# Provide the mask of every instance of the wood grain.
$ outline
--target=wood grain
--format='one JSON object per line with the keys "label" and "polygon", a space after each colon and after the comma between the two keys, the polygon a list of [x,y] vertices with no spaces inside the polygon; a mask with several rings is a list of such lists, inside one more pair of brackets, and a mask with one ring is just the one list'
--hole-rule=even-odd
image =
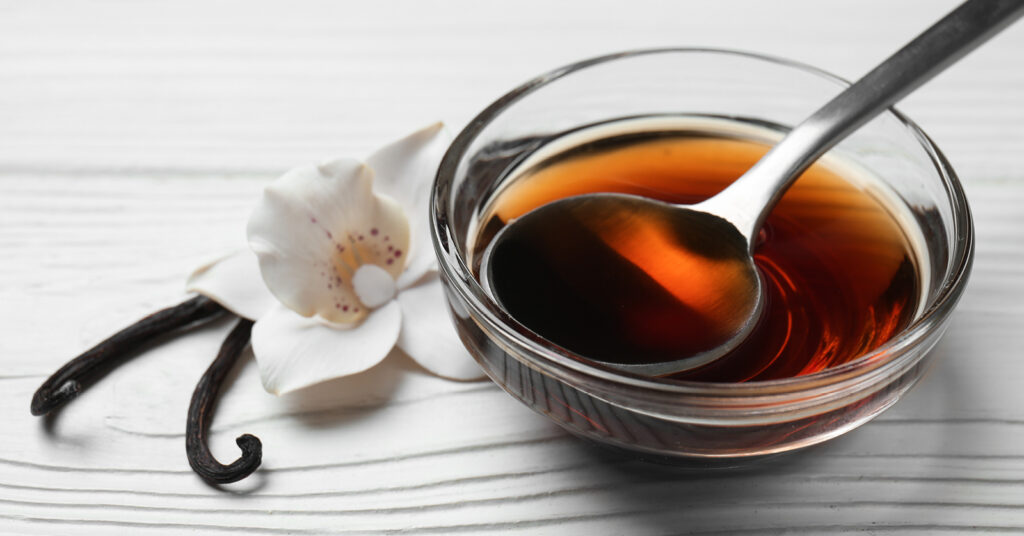
{"label": "wood grain", "polygon": [[185,275],[201,261],[242,245],[245,219],[263,185],[291,166],[343,154],[358,155],[421,124],[442,117],[456,129],[506,89],[546,69],[603,52],[652,46],[699,45],[757,50],[819,65],[854,78],[954,5],[955,1],[840,1],[554,2],[480,3],[463,0],[420,2],[179,2],[160,4],[111,0],[92,2],[0,2],[0,427],[0,534],[281,534],[476,533],[563,534],[833,534],[862,530],[873,534],[1024,533],[1024,360],[1024,152],[1024,26],[1013,27],[900,105],[934,137],[961,174],[974,211],[979,246],[972,280],[928,375],[906,398],[871,424],[808,452],[741,469],[693,470],[647,465],[579,442],[487,383],[454,383],[431,377],[399,353],[368,373],[277,399],[262,390],[252,359],[243,359],[213,421],[212,449],[225,460],[235,458],[234,436],[250,432],[264,441],[264,465],[252,479],[218,490],[205,486],[187,467],[183,434],[189,394],[230,327],[224,321],[140,357],[107,377],[53,420],[31,418],[28,400],[43,378],[72,356],[145,313],[180,300]]}

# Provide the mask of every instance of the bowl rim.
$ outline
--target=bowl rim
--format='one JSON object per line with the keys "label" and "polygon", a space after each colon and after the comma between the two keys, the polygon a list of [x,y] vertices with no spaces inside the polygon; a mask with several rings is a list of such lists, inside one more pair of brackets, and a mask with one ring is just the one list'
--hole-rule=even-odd
{"label": "bowl rim", "polygon": [[598,380],[667,394],[724,397],[774,396],[795,392],[820,391],[834,392],[838,385],[869,378],[881,381],[894,369],[905,369],[924,355],[910,350],[936,332],[940,333],[963,292],[973,264],[974,246],[973,218],[960,181],[946,158],[927,134],[913,121],[892,106],[885,112],[899,121],[918,142],[931,161],[943,186],[952,210],[954,238],[950,256],[948,275],[941,280],[938,295],[916,320],[883,345],[844,364],[811,374],[781,379],[745,382],[708,382],[641,376],[601,365],[543,339],[511,317],[489,299],[450,239],[454,234],[448,215],[448,200],[460,161],[480,133],[502,112],[520,99],[550,83],[592,66],[630,58],[663,54],[719,54],[755,60],[802,71],[846,87],[852,84],[848,80],[806,63],[759,53],[721,48],[699,47],[668,47],[632,50],[593,57],[548,71],[521,84],[497,99],[467,123],[447,150],[437,171],[430,198],[430,224],[431,238],[441,271],[452,290],[494,331],[524,347],[522,354],[536,366],[553,372],[570,371]]}

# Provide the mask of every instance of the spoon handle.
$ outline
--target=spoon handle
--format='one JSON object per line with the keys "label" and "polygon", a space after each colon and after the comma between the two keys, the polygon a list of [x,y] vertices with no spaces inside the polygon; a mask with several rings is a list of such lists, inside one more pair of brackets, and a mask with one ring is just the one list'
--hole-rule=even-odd
{"label": "spoon handle", "polygon": [[759,229],[765,218],[795,179],[821,155],[852,132],[978,46],[1008,26],[1024,13],[1024,0],[968,0],[834,98],[797,126],[769,152],[742,176],[722,192],[698,206],[702,210],[720,215],[732,223],[750,240]]}

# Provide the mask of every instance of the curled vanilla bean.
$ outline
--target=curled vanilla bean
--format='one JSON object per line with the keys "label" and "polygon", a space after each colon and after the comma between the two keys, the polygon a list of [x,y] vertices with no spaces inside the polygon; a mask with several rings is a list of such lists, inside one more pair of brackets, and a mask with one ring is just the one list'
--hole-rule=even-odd
{"label": "curled vanilla bean", "polygon": [[36,391],[31,402],[31,414],[38,416],[45,415],[61,407],[76,397],[87,387],[101,378],[118,365],[137,354],[139,350],[159,337],[193,324],[210,321],[227,313],[226,309],[204,296],[197,296],[178,305],[158,311],[125,328],[68,362],[47,379]]}
{"label": "curled vanilla bean", "polygon": [[186,451],[189,462],[194,471],[206,481],[218,484],[235,482],[248,476],[260,466],[262,457],[262,444],[258,438],[249,434],[240,435],[235,441],[242,451],[240,458],[228,465],[221,464],[213,457],[208,445],[209,430],[218,395],[225,379],[244,349],[249,344],[253,322],[246,319],[241,319],[225,340],[216,358],[201,378],[194,391],[188,412],[186,434]]}

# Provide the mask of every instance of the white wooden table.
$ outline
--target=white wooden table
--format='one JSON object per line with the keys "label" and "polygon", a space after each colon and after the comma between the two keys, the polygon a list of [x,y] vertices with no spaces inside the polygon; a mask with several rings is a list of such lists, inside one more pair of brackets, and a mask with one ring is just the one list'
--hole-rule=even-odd
{"label": "white wooden table", "polygon": [[214,421],[213,450],[224,461],[235,459],[234,436],[249,431],[264,440],[264,466],[252,477],[221,492],[205,485],[189,470],[184,453],[184,421],[190,393],[230,326],[222,322],[141,356],[110,375],[49,422],[29,416],[29,399],[40,382],[67,359],[150,310],[182,300],[184,277],[198,262],[240,243],[249,210],[264,184],[289,167],[337,155],[357,155],[439,117],[456,129],[494,98],[535,74],[580,58],[623,49],[678,45],[720,46],[787,56],[855,78],[953,6],[955,1],[655,1],[381,2],[26,2],[0,1],[0,521],[0,532],[13,534],[368,533],[678,534],[683,533],[911,534],[1024,532],[1024,51],[1024,23],[1012,28],[900,105],[934,137],[961,174],[976,216],[978,246],[973,278],[928,376],[897,406],[861,429],[799,456],[741,471],[681,471],[624,460],[574,439],[487,383],[453,383],[428,376],[400,357],[368,373],[281,398],[264,393],[250,359],[230,385]]}

